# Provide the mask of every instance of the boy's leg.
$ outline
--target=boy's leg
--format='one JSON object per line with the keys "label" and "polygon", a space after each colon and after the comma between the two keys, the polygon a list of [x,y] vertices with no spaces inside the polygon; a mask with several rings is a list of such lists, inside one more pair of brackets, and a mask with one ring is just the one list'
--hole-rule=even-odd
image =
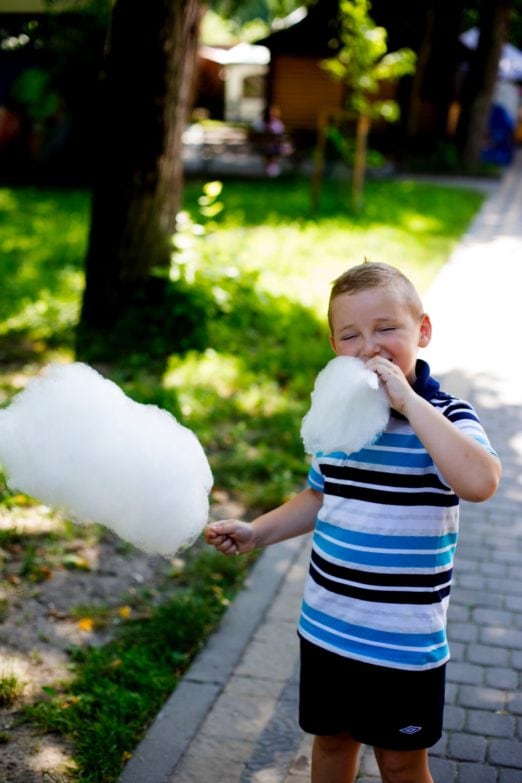
{"label": "boy's leg", "polygon": [[407,751],[396,751],[379,748],[373,748],[382,779],[382,783],[433,783],[433,779],[429,771],[428,756],[428,752],[426,749]]}
{"label": "boy's leg", "polygon": [[339,734],[324,736],[315,736],[312,753],[312,774],[311,779],[312,783],[354,783],[357,772],[359,761],[360,743],[355,740],[348,734]]}

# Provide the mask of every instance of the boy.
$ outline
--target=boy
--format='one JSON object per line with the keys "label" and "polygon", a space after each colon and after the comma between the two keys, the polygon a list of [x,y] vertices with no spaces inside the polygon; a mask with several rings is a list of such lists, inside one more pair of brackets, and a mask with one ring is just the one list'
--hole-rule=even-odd
{"label": "boy", "polygon": [[497,490],[501,466],[470,404],[441,392],[426,363],[416,359],[418,350],[429,345],[432,325],[411,282],[399,270],[385,264],[365,263],[347,270],[333,285],[329,306],[330,341],[335,354],[361,358],[378,376],[387,393],[391,410],[387,428],[374,444],[352,454],[316,454],[309,473],[309,487],[278,508],[249,523],[227,520],[209,525],[206,540],[225,554],[241,554],[315,529],[310,566],[299,625],[301,643],[300,726],[315,735],[312,756],[312,783],[350,783],[355,780],[361,743],[373,746],[383,783],[433,783],[428,764],[428,750],[441,736],[444,699],[445,665],[449,657],[446,635],[446,616],[457,536],[459,499],[483,502]]}

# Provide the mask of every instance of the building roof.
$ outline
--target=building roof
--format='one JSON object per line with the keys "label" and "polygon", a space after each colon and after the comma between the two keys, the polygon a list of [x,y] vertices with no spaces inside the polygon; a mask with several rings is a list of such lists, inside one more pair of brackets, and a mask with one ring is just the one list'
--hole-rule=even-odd
{"label": "building roof", "polygon": [[256,42],[270,49],[272,54],[289,54],[307,57],[322,58],[331,57],[338,46],[337,35],[338,0],[318,0],[315,4],[308,7],[302,7],[282,21],[282,29],[274,29],[270,35]]}

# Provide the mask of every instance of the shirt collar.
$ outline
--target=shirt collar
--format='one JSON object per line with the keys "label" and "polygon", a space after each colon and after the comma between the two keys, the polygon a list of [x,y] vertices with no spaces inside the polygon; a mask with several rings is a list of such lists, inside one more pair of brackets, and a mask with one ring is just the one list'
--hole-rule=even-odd
{"label": "shirt collar", "polygon": [[431,399],[440,389],[440,383],[430,375],[430,367],[424,360],[418,359],[415,367],[416,379],[412,385],[412,387],[417,394],[427,400]]}

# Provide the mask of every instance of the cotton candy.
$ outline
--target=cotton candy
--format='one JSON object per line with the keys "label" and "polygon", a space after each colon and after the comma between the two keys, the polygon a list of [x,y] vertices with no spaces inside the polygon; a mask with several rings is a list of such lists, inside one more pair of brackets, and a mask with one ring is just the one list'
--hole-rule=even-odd
{"label": "cotton candy", "polygon": [[341,451],[348,454],[356,451],[373,442],[384,429],[389,419],[389,407],[386,394],[379,382],[376,373],[367,369],[362,361],[354,357],[338,356],[328,363],[318,374],[311,396],[311,407],[303,419],[301,429],[301,435],[306,453]]}
{"label": "cotton candy", "polygon": [[6,471],[8,485],[64,512],[78,523],[97,522],[111,529],[124,539],[151,554],[171,555],[197,538],[208,520],[209,498],[213,478],[206,456],[195,434],[178,422],[170,413],[153,405],[140,404],[127,397],[117,385],[82,362],[67,365],[51,364],[0,412],[0,462]]}

